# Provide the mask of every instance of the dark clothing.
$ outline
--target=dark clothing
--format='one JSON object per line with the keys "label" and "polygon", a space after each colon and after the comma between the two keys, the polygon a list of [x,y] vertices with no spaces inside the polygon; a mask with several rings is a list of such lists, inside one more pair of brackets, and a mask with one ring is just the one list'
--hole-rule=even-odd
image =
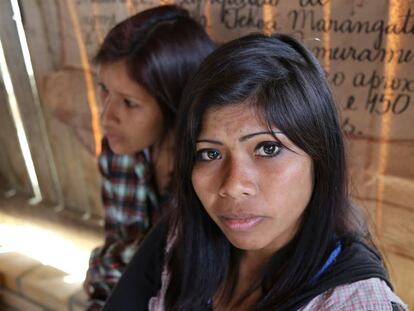
{"label": "dark clothing", "polygon": [[[156,226],[147,237],[132,260],[125,274],[124,274],[104,308],[104,311],[121,310],[125,311],[132,310],[137,311],[142,310],[148,310],[148,303],[151,297],[156,296],[161,286],[161,274],[164,266],[165,248],[165,243],[168,231],[165,220],[164,222]],[[283,310],[297,310],[309,303],[312,299],[329,290],[338,286],[372,278],[377,278],[383,280],[391,287],[380,257],[375,251],[362,242],[341,240],[343,249],[334,262],[329,266],[312,286],[305,292],[296,296]]]}
{"label": "dark clothing", "polygon": [[161,274],[164,266],[165,248],[165,243],[167,239],[168,227],[166,218],[164,219],[151,230],[141,244],[138,250],[125,271],[118,284],[113,291],[103,309],[105,311],[114,310],[120,310],[125,311],[132,310],[136,311],[148,309],[148,303],[151,297],[156,296],[161,286]]}
{"label": "dark clothing", "polygon": [[384,269],[382,262],[378,254],[364,243],[356,241],[343,241],[343,250],[334,263],[323,273],[319,279],[310,289],[296,297],[289,305],[286,310],[295,310],[306,305],[310,301],[317,296],[330,289],[338,286],[372,278],[378,278],[384,280],[391,289],[393,289],[388,279],[388,276]]}

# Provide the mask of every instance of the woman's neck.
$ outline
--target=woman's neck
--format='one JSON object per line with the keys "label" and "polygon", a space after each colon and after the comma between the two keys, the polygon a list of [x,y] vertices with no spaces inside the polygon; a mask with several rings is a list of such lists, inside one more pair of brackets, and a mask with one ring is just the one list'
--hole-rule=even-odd
{"label": "woman's neck", "polygon": [[[227,291],[231,286],[232,281],[229,279],[216,296],[214,300],[214,310],[222,311],[237,310],[250,310],[253,305],[259,300],[262,294],[261,288],[259,288],[250,293],[252,285],[260,281],[263,269],[270,257],[269,255],[263,252],[247,251],[242,256],[239,267],[237,283],[235,287],[229,302],[225,302],[225,296]],[[244,297],[245,297],[240,305],[236,304]]]}
{"label": "woman's neck", "polygon": [[256,251],[245,251],[241,259],[240,269],[250,273],[257,273],[263,269],[263,268],[271,257],[273,253],[274,252],[258,251],[254,250]]}

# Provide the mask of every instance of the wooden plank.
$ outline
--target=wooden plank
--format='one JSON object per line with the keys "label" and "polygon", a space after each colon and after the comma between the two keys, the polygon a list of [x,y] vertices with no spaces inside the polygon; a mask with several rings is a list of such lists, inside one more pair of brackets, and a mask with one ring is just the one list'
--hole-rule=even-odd
{"label": "wooden plank", "polygon": [[384,205],[384,212],[382,238],[386,247],[406,256],[411,258],[414,263],[414,212],[408,209],[396,206]]}
{"label": "wooden plank", "polygon": [[28,196],[32,195],[32,191],[29,179],[18,143],[17,134],[14,126],[8,104],[9,105],[6,91],[0,79],[0,122],[1,126],[0,137],[0,187],[3,191],[14,190],[18,193],[21,193]]}
{"label": "wooden plank", "polygon": [[45,156],[45,143],[37,116],[38,112],[35,105],[26,69],[25,68],[23,57],[18,38],[17,31],[13,17],[11,5],[10,1],[0,1],[0,36],[13,85],[15,90],[15,94],[23,121],[25,129],[37,174],[44,199],[52,202],[56,202],[56,193],[47,156]]}
{"label": "wooden plank", "polygon": [[[381,159],[381,148],[383,148],[379,142],[374,140],[372,141],[365,139],[351,139],[348,143],[348,157],[351,170],[351,191],[355,197],[364,200],[375,200],[380,198],[379,191],[382,190],[382,197],[384,201],[408,207],[414,210],[414,165],[407,165],[412,162],[414,154],[414,145],[413,141],[397,142],[391,142],[385,143],[387,148],[387,158]],[[383,174],[379,171],[379,163],[384,160],[386,164]],[[382,182],[382,187],[379,186]]]}
{"label": "wooden plank", "polygon": [[371,225],[374,235],[379,239],[382,246],[387,249],[412,259],[414,263],[414,211],[410,208],[388,203],[384,203],[381,205],[382,211],[382,223],[379,228],[376,222],[376,210],[379,206],[375,200],[359,200],[358,202],[368,213],[368,220]]}
{"label": "wooden plank", "polygon": [[[46,0],[37,2],[31,1],[21,3],[24,15],[29,15],[33,17],[25,20],[25,26],[34,69],[43,106],[44,115],[54,156],[62,187],[65,204],[68,208],[83,214],[88,211],[95,216],[102,217],[103,212],[100,195],[100,180],[94,151],[95,147],[92,134],[90,113],[87,100],[84,76],[80,66],[67,65],[68,57],[64,42],[73,40],[74,36],[68,17],[65,1]],[[76,48],[70,57],[78,58]]]}

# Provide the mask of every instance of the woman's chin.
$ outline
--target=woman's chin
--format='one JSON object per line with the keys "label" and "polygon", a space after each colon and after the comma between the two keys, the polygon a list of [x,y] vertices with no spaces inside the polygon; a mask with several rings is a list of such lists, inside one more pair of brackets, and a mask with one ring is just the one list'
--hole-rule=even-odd
{"label": "woman's chin", "polygon": [[121,148],[115,144],[113,144],[109,143],[109,146],[112,152],[118,155],[120,155],[124,154],[123,149],[124,148]]}
{"label": "woman's chin", "polygon": [[123,155],[132,154],[136,153],[134,151],[130,150],[121,144],[115,143],[113,143],[109,142],[110,150],[111,148],[112,152],[118,155]]}
{"label": "woman's chin", "polygon": [[247,251],[263,249],[261,248],[265,247],[264,243],[255,239],[244,238],[242,237],[236,237],[238,238],[227,236],[227,238],[232,245],[236,248]]}

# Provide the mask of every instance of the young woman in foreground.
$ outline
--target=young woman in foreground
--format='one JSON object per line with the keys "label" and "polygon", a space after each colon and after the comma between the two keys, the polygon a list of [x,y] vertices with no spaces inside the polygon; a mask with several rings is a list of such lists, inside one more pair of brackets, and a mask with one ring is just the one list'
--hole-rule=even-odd
{"label": "young woman in foreground", "polygon": [[333,99],[323,73],[316,59],[298,42],[286,35],[251,35],[225,44],[208,57],[186,89],[178,127],[179,135],[175,184],[177,209],[152,231],[132,261],[125,275],[109,300],[105,310],[336,310],[407,310],[400,299],[393,293],[379,253],[373,244],[366,223],[357,207],[351,204],[347,188],[344,146]]}

